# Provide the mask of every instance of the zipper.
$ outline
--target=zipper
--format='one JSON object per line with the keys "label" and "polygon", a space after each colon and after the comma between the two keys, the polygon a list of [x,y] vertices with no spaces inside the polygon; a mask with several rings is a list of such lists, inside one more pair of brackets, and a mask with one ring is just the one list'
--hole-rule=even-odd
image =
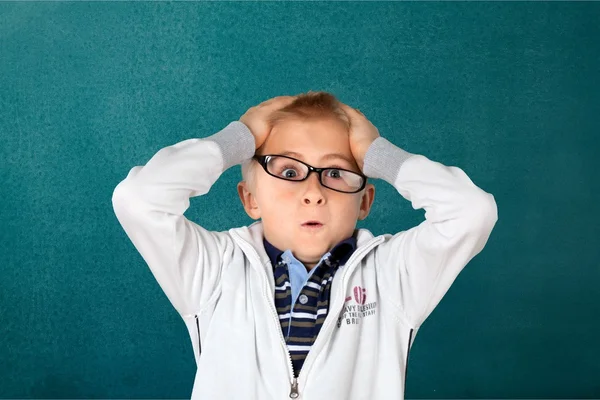
{"label": "zipper", "polygon": [[[290,389],[289,398],[295,399],[299,397],[298,384],[298,378],[295,377],[291,356],[284,338],[279,319],[273,300],[269,295],[270,295],[268,288],[268,279],[265,273],[263,276],[264,289],[263,293],[265,298],[271,309],[271,314],[275,322],[280,339],[280,343],[282,344],[287,357],[287,363],[290,380]],[[251,251],[246,254],[254,254],[256,255],[255,259],[258,265],[262,265],[255,249],[251,245],[250,247]],[[241,241],[241,247],[246,247],[246,241],[236,234]]]}
{"label": "zipper", "polygon": [[[312,364],[307,361],[312,361],[316,356],[314,352],[309,351],[298,377],[295,377],[291,357],[281,329],[278,315],[272,298],[269,297],[267,274],[263,274],[264,291],[263,293],[271,309],[273,318],[280,338],[287,356],[287,363],[289,375],[291,378],[291,382],[289,397],[295,399],[299,397],[299,392],[298,388],[300,378],[307,374]],[[359,251],[355,251],[344,265],[349,265],[356,259],[365,254],[378,244],[386,239],[382,236],[378,236],[368,243]],[[253,254],[257,264],[263,266],[255,249],[236,233],[230,232],[234,235],[238,237],[240,247],[250,248],[247,254]],[[322,330],[323,334],[320,332],[313,345],[320,341],[322,342],[328,339],[330,335],[330,328],[333,324],[333,319],[330,319],[327,325],[323,325]],[[338,292],[343,294],[335,299],[343,299],[346,286],[345,278],[349,272],[349,268],[343,268],[341,279],[342,285]],[[327,339],[322,338],[327,333]],[[331,306],[330,310],[335,308]]]}
{"label": "zipper", "polygon": [[294,399],[299,397],[298,389],[298,385],[297,380],[298,379],[294,378],[292,384],[290,393],[289,397]]}
{"label": "zipper", "polygon": [[298,381],[295,376],[290,352],[289,351],[282,332],[279,319],[273,300],[269,295],[270,293],[268,289],[268,282],[264,286],[265,290],[263,292],[267,301],[270,306],[272,313],[271,314],[275,321],[278,332],[285,351],[287,356],[288,366],[288,371],[292,377],[291,386],[290,390],[289,397],[295,399],[299,397],[298,386]]}
{"label": "zipper", "polygon": [[201,346],[200,333],[199,324],[198,315],[195,315],[196,324],[197,328],[198,338],[198,344],[199,358],[201,354]]}
{"label": "zipper", "polygon": [[[331,335],[332,326],[334,326],[334,319],[330,318],[326,325],[324,324],[315,341],[311,349],[308,353],[298,378],[303,377],[306,375],[312,366],[313,361],[318,355],[317,351],[312,351],[317,343],[327,341]],[[352,254],[345,264],[345,265],[349,265],[357,259],[362,259],[363,255],[370,251],[374,247],[386,239],[382,236],[378,236],[368,243],[360,250]],[[344,299],[344,294],[347,285],[346,278],[350,270],[349,268],[345,268],[342,270],[340,290],[337,292],[342,294],[336,298],[338,304],[340,302],[338,299]],[[336,301],[332,301],[332,305],[328,311],[328,315],[331,310],[339,308],[340,307],[333,307]]]}

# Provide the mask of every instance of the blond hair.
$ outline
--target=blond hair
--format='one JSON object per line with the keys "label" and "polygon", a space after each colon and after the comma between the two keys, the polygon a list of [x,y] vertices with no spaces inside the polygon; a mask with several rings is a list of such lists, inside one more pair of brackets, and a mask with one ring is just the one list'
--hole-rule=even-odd
{"label": "blond hair", "polygon": [[[349,132],[350,126],[350,122],[348,117],[340,106],[340,102],[333,94],[323,91],[310,91],[297,95],[296,99],[288,105],[272,113],[267,119],[267,123],[271,130],[275,126],[283,121],[291,119],[299,120],[303,122],[317,119],[334,118],[342,122]],[[249,159],[241,164],[242,180],[247,182],[249,187],[253,192],[254,186],[254,182],[255,170],[258,165],[253,159]],[[255,154],[260,155],[262,150],[262,146],[257,149]]]}

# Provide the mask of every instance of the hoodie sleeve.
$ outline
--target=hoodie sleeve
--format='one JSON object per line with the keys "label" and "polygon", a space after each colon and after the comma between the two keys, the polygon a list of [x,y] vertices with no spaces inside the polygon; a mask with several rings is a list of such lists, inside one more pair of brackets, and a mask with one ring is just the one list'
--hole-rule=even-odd
{"label": "hoodie sleeve", "polygon": [[396,146],[383,137],[378,137],[370,146],[365,156],[363,169],[366,176],[382,179],[393,185],[402,196],[411,202],[414,209],[425,208],[425,220],[417,226],[393,235],[389,234],[376,253],[376,267],[383,286],[411,326],[416,327],[421,325],[445,295],[458,275],[471,259],[483,249],[497,220],[497,207],[493,196],[476,186],[462,169],[433,161],[422,155],[410,153]]}
{"label": "hoodie sleeve", "polygon": [[[189,198],[206,194],[225,170],[250,158],[255,153],[255,142],[251,131],[242,122],[234,121],[218,132],[205,138],[191,138],[161,149],[143,166],[135,166],[129,172],[126,178],[117,185],[112,196],[112,204],[116,217],[135,247],[148,265],[153,275],[176,310],[183,316],[196,314],[218,289],[224,260],[231,252],[233,244],[226,232],[209,231],[189,220],[183,215],[190,205]],[[203,215],[209,216],[212,211],[206,210]]]}

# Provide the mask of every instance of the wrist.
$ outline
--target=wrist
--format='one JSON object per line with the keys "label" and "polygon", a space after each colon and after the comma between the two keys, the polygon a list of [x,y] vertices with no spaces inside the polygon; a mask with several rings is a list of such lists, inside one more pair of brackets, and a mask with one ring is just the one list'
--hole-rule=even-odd
{"label": "wrist", "polygon": [[369,139],[364,141],[358,146],[357,157],[355,157],[357,164],[362,172],[364,168],[364,163],[366,155],[370,147],[375,140],[377,138],[371,138]]}

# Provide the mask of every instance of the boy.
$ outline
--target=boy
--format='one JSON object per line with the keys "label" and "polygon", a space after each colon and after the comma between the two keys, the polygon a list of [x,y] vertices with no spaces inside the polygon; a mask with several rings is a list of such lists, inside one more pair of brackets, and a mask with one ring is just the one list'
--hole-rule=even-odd
{"label": "boy", "polygon": [[[460,168],[441,165],[421,155],[409,153],[385,140],[362,113],[336,100],[331,94],[321,92],[278,97],[251,108],[239,119],[212,136],[186,140],[158,151],[145,166],[135,166],[115,189],[112,200],[117,218],[189,330],[197,366],[191,399],[403,399],[409,351],[418,328],[437,305],[463,267],[482,250],[498,217],[494,197],[477,187]],[[183,217],[191,197],[206,194],[226,168],[242,163],[244,180],[238,184],[238,194],[249,217],[262,220],[223,232],[209,231]],[[386,180],[416,208],[425,208],[426,221],[406,231],[376,236],[366,229],[355,229],[357,219],[366,219],[374,198],[374,186],[366,182],[367,176]]]}

